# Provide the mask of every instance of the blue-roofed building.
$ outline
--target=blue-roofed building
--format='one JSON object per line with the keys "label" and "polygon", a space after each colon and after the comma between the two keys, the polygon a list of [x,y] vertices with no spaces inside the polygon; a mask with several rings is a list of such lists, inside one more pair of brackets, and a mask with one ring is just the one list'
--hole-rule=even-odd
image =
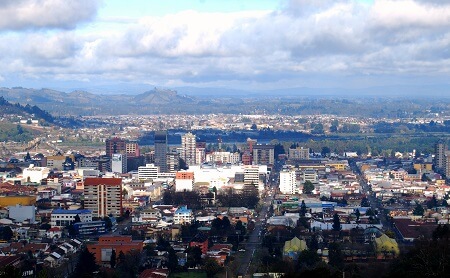
{"label": "blue-roofed building", "polygon": [[194,220],[194,216],[192,210],[187,208],[187,206],[180,206],[175,212],[173,217],[174,223],[175,224],[189,224]]}
{"label": "blue-roofed building", "polygon": [[91,222],[92,220],[92,213],[91,211],[86,209],[78,210],[72,210],[56,209],[52,211],[51,216],[51,221],[50,223],[52,227],[65,227],[71,224],[75,221],[75,217],[78,215],[80,219],[80,222]]}

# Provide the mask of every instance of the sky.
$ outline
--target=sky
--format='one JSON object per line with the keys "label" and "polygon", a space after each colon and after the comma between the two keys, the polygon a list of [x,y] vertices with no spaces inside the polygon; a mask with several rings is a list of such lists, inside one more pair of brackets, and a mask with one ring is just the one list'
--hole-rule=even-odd
{"label": "sky", "polygon": [[186,87],[215,87],[258,91],[271,89],[305,87],[316,88],[360,88],[404,85],[415,86],[448,84],[450,79],[450,0],[193,0],[0,0],[0,87],[62,88],[69,90],[77,88],[110,88],[118,85],[131,87],[137,84],[169,88]]}

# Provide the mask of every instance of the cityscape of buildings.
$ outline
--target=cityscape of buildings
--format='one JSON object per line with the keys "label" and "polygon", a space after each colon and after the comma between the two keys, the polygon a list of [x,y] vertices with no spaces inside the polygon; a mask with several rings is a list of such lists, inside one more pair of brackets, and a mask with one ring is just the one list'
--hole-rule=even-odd
{"label": "cityscape of buildings", "polygon": [[[450,188],[445,178],[450,172],[450,153],[446,139],[436,141],[434,153],[414,153],[375,157],[350,151],[342,153],[318,153],[304,144],[292,144],[286,151],[281,143],[268,144],[249,138],[232,149],[219,138],[212,142],[201,141],[192,131],[180,134],[180,145],[169,145],[167,130],[157,130],[154,134],[154,146],[140,146],[136,138],[129,139],[113,136],[103,140],[103,152],[88,152],[89,156],[67,148],[65,152],[57,142],[44,144],[2,160],[0,204],[3,208],[0,229],[4,242],[0,250],[4,256],[10,257],[31,276],[37,274],[37,265],[33,269],[26,268],[19,254],[31,249],[11,248],[15,244],[36,244],[31,252],[33,260],[39,267],[57,275],[68,275],[76,271],[76,264],[68,264],[67,259],[78,255],[85,245],[93,255],[98,266],[111,269],[111,258],[134,251],[146,254],[146,275],[160,271],[166,275],[183,267],[195,264],[190,257],[194,246],[199,248],[203,259],[213,260],[217,267],[234,276],[243,276],[260,273],[279,272],[275,265],[281,262],[290,262],[292,271],[301,271],[294,264],[305,250],[315,250],[318,260],[336,267],[330,253],[340,243],[341,259],[346,262],[373,263],[396,260],[415,240],[432,237],[437,228],[449,224],[448,203]],[[178,259],[174,264],[168,251],[160,248],[161,239],[168,241]],[[265,255],[276,258],[270,265],[260,265]],[[34,151],[45,147],[57,154],[45,155]],[[222,221],[227,221],[228,231],[220,231]],[[152,255],[144,252],[145,248],[151,248],[158,254]]]}

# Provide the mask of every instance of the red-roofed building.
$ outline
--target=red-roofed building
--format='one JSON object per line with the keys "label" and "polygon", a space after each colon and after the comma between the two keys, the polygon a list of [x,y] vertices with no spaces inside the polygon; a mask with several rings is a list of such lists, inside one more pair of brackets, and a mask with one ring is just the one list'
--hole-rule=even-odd
{"label": "red-roofed building", "polygon": [[410,219],[404,218],[393,218],[394,226],[404,241],[413,241],[416,239],[421,238],[430,239],[434,230],[436,229],[438,225],[434,223],[426,222],[417,222]]}
{"label": "red-roofed building", "polygon": [[116,217],[120,216],[122,213],[122,178],[86,178],[84,182],[84,208],[92,211],[93,217],[104,217],[110,215],[110,214]]}

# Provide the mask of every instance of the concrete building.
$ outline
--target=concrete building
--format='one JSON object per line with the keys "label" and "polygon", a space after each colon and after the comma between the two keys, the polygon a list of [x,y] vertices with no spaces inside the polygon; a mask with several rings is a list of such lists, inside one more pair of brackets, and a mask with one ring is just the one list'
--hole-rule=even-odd
{"label": "concrete building", "polygon": [[279,188],[281,193],[284,194],[294,194],[298,193],[298,187],[297,187],[295,171],[291,170],[289,171],[281,171],[280,174],[280,181]]}
{"label": "concrete building", "polygon": [[447,143],[443,140],[439,140],[437,144],[435,146],[435,164],[437,172],[441,172],[440,173],[444,172],[446,162],[445,161],[446,151],[447,153],[448,149]]}
{"label": "concrete building", "polygon": [[[66,155],[56,155],[54,156],[47,156],[46,159],[46,167],[51,168],[49,169],[64,170],[71,170],[73,169],[73,164],[72,167],[68,166],[66,162],[70,162],[74,163],[75,159],[76,158],[72,155],[64,156]],[[72,169],[68,169],[68,168],[72,168]]]}
{"label": "concrete building", "polygon": [[179,170],[179,160],[180,156],[179,154],[175,152],[170,152],[172,153],[167,153],[166,157],[167,165],[167,172],[173,173]]}
{"label": "concrete building", "polygon": [[9,206],[8,208],[9,214],[9,218],[13,219],[14,222],[16,222],[20,223],[26,220],[27,220],[31,223],[35,223],[35,220],[36,208],[34,205],[28,206],[14,205],[16,206]]}
{"label": "concrete building", "polygon": [[88,251],[94,254],[96,262],[102,266],[110,266],[110,263],[112,252],[114,249],[117,257],[120,252],[127,255],[130,251],[134,251],[141,252],[143,249],[143,241],[134,241],[131,236],[125,236],[103,235],[105,236],[100,236],[98,242],[89,244],[87,246]]}
{"label": "concrete building", "polygon": [[175,212],[173,218],[174,224],[191,224],[194,219],[193,213],[192,210],[187,208],[187,206],[180,206]]}
{"label": "concrete building", "polygon": [[244,167],[244,185],[252,185],[258,186],[259,182],[259,167],[255,166]]}
{"label": "concrete building", "polygon": [[92,217],[93,217],[91,210],[86,209],[80,210],[72,210],[56,209],[52,211],[51,216],[51,221],[50,223],[52,227],[65,227],[73,223],[77,214],[79,217],[81,222],[88,222],[92,221]]}
{"label": "concrete building", "polygon": [[107,216],[111,214],[115,217],[121,216],[122,212],[122,178],[86,178],[84,182],[84,205],[85,209],[91,210],[94,217],[102,217]]}
{"label": "concrete building", "polygon": [[288,158],[291,160],[302,159],[309,159],[309,157],[310,149],[308,148],[298,147],[294,149],[289,149],[289,154]]}
{"label": "concrete building", "polygon": [[140,181],[147,180],[153,180],[157,179],[159,172],[159,171],[158,167],[154,164],[146,164],[146,166],[142,166],[138,167],[138,178]]}
{"label": "concrete building", "polygon": [[50,171],[50,169],[46,167],[36,167],[32,164],[31,163],[29,167],[24,169],[23,172],[23,177],[26,182],[38,183],[40,184],[42,180],[47,178]]}
{"label": "concrete building", "polygon": [[180,171],[176,173],[175,182],[175,188],[176,192],[191,191],[193,190],[194,182],[194,173],[192,172]]}
{"label": "concrete building", "polygon": [[181,158],[185,161],[187,165],[195,165],[196,163],[196,136],[189,132],[188,132],[181,137],[182,144],[181,149]]}
{"label": "concrete building", "polygon": [[129,141],[128,143],[127,141],[125,148],[126,146],[126,152],[127,158],[139,157],[140,156],[140,152],[138,143],[135,141]]}
{"label": "concrete building", "polygon": [[106,157],[112,157],[112,154],[122,153],[122,154],[126,153],[126,144],[127,144],[126,140],[119,138],[115,137],[115,138],[106,139],[105,144]]}
{"label": "concrete building", "polygon": [[154,138],[155,146],[155,154],[154,159],[155,165],[159,167],[159,171],[164,173],[168,172],[167,161],[168,144],[167,143],[167,132],[165,131],[156,131],[155,134]]}
{"label": "concrete building", "polygon": [[115,173],[121,173],[119,174],[127,173],[127,154],[113,153],[111,159],[111,171]]}
{"label": "concrete building", "polygon": [[272,145],[265,145],[260,144],[262,145],[257,145],[253,146],[253,164],[256,165],[273,165],[274,163],[274,146]]}

